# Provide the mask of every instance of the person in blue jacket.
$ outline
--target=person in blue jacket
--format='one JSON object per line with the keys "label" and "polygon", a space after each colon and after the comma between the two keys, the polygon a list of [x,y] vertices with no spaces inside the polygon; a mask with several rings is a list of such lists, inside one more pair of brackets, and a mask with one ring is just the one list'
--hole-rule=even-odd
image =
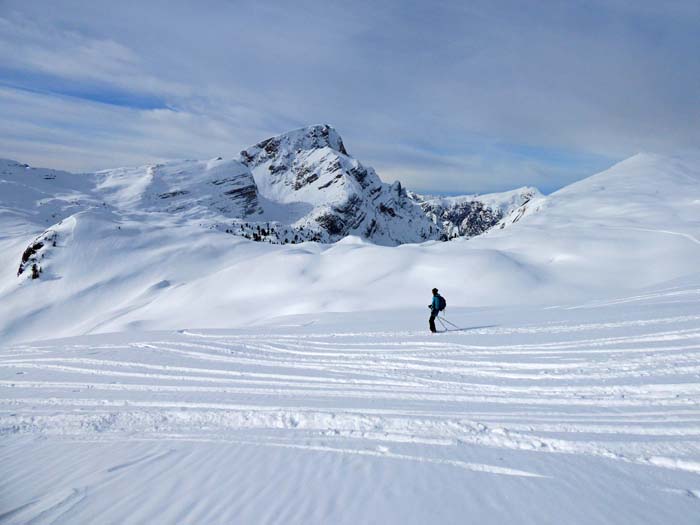
{"label": "person in blue jacket", "polygon": [[437,332],[435,325],[435,318],[437,317],[440,310],[440,296],[436,287],[431,290],[433,295],[431,304],[429,306],[431,313],[429,320],[430,331],[433,333]]}

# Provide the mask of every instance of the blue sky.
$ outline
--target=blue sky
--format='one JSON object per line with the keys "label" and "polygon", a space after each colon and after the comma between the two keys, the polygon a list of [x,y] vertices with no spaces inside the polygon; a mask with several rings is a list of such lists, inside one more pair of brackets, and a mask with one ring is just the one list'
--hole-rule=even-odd
{"label": "blue sky", "polygon": [[549,192],[641,151],[674,155],[697,149],[700,139],[700,4],[696,1],[649,2],[644,0],[501,2],[495,1],[273,2],[222,1],[180,2],[24,1],[0,0],[0,155],[37,165],[80,171],[182,158],[235,157],[241,149],[266,137],[309,124],[330,123],[341,133],[351,154],[376,169],[385,181],[398,179],[414,190],[448,193],[497,191],[530,184]]}

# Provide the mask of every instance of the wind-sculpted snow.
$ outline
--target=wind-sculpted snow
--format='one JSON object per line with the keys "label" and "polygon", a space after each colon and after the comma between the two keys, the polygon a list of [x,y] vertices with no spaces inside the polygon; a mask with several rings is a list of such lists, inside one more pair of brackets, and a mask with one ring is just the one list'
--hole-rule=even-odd
{"label": "wind-sculpted snow", "polygon": [[386,523],[460,522],[466,515],[476,522],[639,523],[695,523],[700,502],[700,287],[682,283],[649,294],[543,309],[452,310],[448,316],[460,328],[430,336],[399,313],[296,316],[274,321],[259,329],[115,334],[10,346],[0,349],[0,431],[4,445],[0,452],[0,515],[5,523],[49,522],[92,523],[97,515],[129,523],[331,522],[353,523],[377,520]]}
{"label": "wind-sculpted snow", "polygon": [[33,167],[10,160],[0,159],[0,219],[4,228],[2,233],[9,234],[8,228],[16,227],[16,234],[22,231],[16,224],[22,224],[25,235],[32,227],[43,229],[87,207],[101,205],[97,197],[92,194],[93,184],[89,177],[57,170]]}
{"label": "wind-sculpted snow", "polygon": [[39,224],[53,224],[75,213],[97,207],[106,207],[124,213],[163,212],[182,217],[238,218],[259,212],[255,183],[248,169],[236,161],[217,158],[207,161],[185,161],[100,171],[96,173],[77,174],[31,167],[11,161],[0,160],[0,212],[15,214]]}
{"label": "wind-sculpted snow", "polygon": [[133,168],[126,168],[96,172],[97,184],[96,190],[118,209],[152,212],[166,212],[186,217],[191,216],[210,219],[213,213],[224,218],[239,218],[260,213],[257,190],[252,176],[246,167],[235,161],[217,158],[207,161],[184,161]]}

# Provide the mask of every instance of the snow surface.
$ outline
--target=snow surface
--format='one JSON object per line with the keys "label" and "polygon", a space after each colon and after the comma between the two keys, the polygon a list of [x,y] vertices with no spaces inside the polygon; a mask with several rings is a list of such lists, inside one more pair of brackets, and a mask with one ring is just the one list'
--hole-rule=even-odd
{"label": "snow surface", "polygon": [[461,329],[430,336],[423,329],[427,319],[414,309],[366,313],[304,315],[278,319],[252,329],[108,334],[6,346],[0,355],[0,430],[1,434],[0,519],[4,523],[483,523],[697,523],[700,507],[700,277],[628,297],[549,308],[449,309],[449,319]]}
{"label": "snow surface", "polygon": [[95,192],[100,194],[109,204],[122,211],[169,212],[191,217],[206,217],[218,213],[224,217],[235,218],[260,212],[254,180],[246,167],[237,161],[223,159],[219,157],[205,161],[183,161],[132,168],[125,168],[101,171],[93,175],[96,180]]}
{"label": "snow surface", "polygon": [[[507,227],[470,239],[386,247],[352,236],[334,244],[275,245],[248,241],[213,228],[212,200],[190,187],[185,211],[142,196],[179,191],[189,179],[149,192],[159,173],[143,171],[133,179],[113,170],[101,176],[102,191],[75,175],[4,163],[0,183],[0,424],[0,523],[273,523],[441,522],[528,523],[696,523],[700,508],[700,166],[695,160],[638,155],[586,180],[517,207]],[[425,333],[431,287],[438,286],[448,301],[447,317],[460,329],[434,335]],[[16,274],[24,250],[48,229],[57,235],[33,255],[43,271],[40,279]],[[193,167],[205,182],[221,160]]]}

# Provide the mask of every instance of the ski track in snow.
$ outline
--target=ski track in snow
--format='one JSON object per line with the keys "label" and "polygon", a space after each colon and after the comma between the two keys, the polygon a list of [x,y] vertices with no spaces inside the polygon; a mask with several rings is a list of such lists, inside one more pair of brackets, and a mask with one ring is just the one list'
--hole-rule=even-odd
{"label": "ski track in snow", "polygon": [[[700,491],[700,317],[690,308],[657,308],[682,291],[671,289],[655,293],[558,309],[558,314],[540,322],[495,325],[433,336],[417,331],[318,331],[318,326],[284,326],[274,331],[211,333],[189,329],[179,332],[42,342],[6,347],[0,351],[0,434],[9,443],[30,439],[54,443],[146,447],[85,474],[78,483],[57,487],[40,497],[0,507],[0,523],[59,522],[86,507],[88,496],[139,473],[174,471],[180,461],[195,462],[178,445],[252,448],[273,454],[308,454],[410,466],[426,466],[482,476],[533,483],[556,479],[558,470],[546,467],[564,461],[605,462],[618,469],[642,468],[661,473],[652,490],[696,505]],[[4,447],[0,461],[9,461],[12,447]],[[652,309],[632,310],[640,303],[658,305]],[[22,473],[14,473],[6,483],[22,481]],[[584,311],[603,312],[603,316],[580,316]],[[553,463],[533,461],[533,456]]]}
{"label": "ski track in snow", "polygon": [[[146,436],[190,432],[194,440],[204,427],[208,438],[242,429],[289,430],[312,437],[337,437],[386,442],[423,442],[453,445],[464,443],[555,453],[590,454],[700,473],[699,462],[672,460],[677,451],[696,453],[700,450],[700,327],[658,330],[627,336],[614,333],[629,326],[672,328],[674,323],[700,324],[700,315],[608,324],[539,326],[483,331],[479,334],[545,333],[558,335],[605,328],[613,333],[603,337],[569,338],[529,344],[472,344],[476,335],[450,335],[440,340],[428,340],[424,335],[356,334],[258,336],[232,335],[209,339],[185,333],[168,340],[90,347],[93,354],[109,354],[109,358],[86,357],[83,347],[62,346],[51,352],[34,353],[33,347],[19,347],[3,354],[0,361],[1,432],[55,434],[74,436],[132,433]],[[650,458],[667,453],[668,460]]]}

